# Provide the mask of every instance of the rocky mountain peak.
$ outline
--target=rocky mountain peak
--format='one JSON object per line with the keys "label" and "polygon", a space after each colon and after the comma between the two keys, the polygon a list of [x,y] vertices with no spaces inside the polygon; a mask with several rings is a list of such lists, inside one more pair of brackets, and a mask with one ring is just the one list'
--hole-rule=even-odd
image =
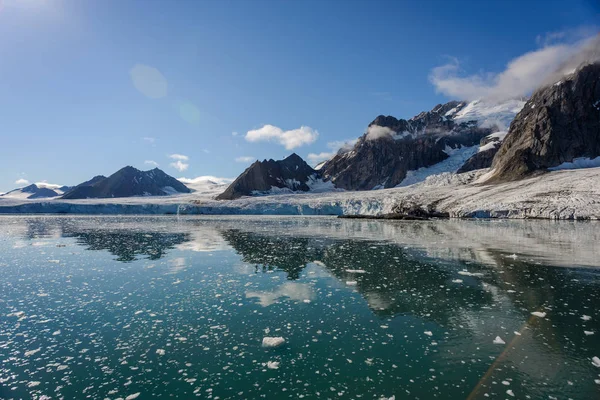
{"label": "rocky mountain peak", "polygon": [[190,193],[191,191],[184,184],[157,168],[147,171],[143,171],[131,166],[126,166],[116,172],[108,177],[101,176],[97,176],[73,188],[62,196],[63,199],[105,198],[116,197],[149,196],[159,196],[180,193]]}
{"label": "rocky mountain peak", "polygon": [[493,175],[487,182],[509,181],[522,178],[536,171],[554,167],[581,157],[592,158],[600,156],[600,63],[581,65],[574,73],[564,77],[559,81],[538,89],[513,120],[506,138],[494,158],[492,163]]}
{"label": "rocky mountain peak", "polygon": [[269,192],[274,188],[283,189],[288,189],[292,191],[307,191],[311,188],[307,184],[312,180],[317,179],[318,173],[312,168],[297,154],[294,153],[282,160],[275,161],[271,159],[269,160],[257,161],[249,167],[221,194],[216,198],[221,200],[234,199],[244,196],[248,196],[256,193]]}

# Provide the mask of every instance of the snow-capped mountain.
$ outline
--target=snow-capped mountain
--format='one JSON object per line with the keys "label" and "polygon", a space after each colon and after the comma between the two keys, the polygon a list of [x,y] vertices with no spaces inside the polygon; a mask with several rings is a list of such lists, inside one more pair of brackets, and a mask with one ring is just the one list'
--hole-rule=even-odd
{"label": "snow-capped mountain", "polygon": [[541,88],[536,91],[515,118],[502,145],[493,160],[493,169],[487,182],[497,182],[521,179],[539,170],[570,168],[575,165],[600,165],[600,62],[581,66],[572,73],[564,77],[559,81]]}
{"label": "snow-capped mountain", "polygon": [[147,171],[141,171],[131,166],[127,166],[116,172],[108,177],[101,176],[97,176],[73,188],[62,196],[63,199],[109,198],[116,197],[147,196],[161,196],[192,192],[183,183],[165,173],[161,170],[157,168]]}
{"label": "snow-capped mountain", "polygon": [[[380,115],[370,124],[366,132],[349,151],[341,151],[321,167],[320,172],[325,180],[331,180],[336,187],[351,190],[364,190],[404,186],[424,180],[427,176],[444,172],[456,172],[462,168],[469,170],[469,166],[479,169],[489,167],[495,152],[513,118],[525,104],[525,100],[511,100],[500,103],[495,103],[478,100],[470,102],[453,101],[435,106],[431,111],[423,112],[408,120]],[[487,157],[477,156],[481,151]]]}
{"label": "snow-capped mountain", "polygon": [[316,192],[321,191],[325,191],[333,189],[333,184],[323,182],[318,172],[312,168],[300,157],[294,153],[285,159],[276,161],[271,159],[262,161],[257,161],[249,167],[221,194],[216,198],[220,200],[229,200],[238,198],[244,196],[259,195],[311,191]]}
{"label": "snow-capped mountain", "polygon": [[0,196],[7,198],[30,199],[38,199],[59,197],[72,188],[65,186],[56,185],[41,183],[35,183],[22,188],[15,189],[1,195]]}

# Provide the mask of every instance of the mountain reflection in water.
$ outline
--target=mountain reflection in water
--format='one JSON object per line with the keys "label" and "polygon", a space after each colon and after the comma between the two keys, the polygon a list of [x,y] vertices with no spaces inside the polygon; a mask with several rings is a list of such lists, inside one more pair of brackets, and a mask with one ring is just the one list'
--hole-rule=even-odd
{"label": "mountain reflection in water", "polygon": [[[227,386],[219,385],[224,369],[214,370],[204,359],[227,360],[240,352],[230,348],[242,347],[250,360],[277,361],[290,378],[285,384],[300,394],[313,396],[335,387],[349,394],[376,398],[409,393],[416,398],[505,398],[509,388],[520,397],[543,398],[558,395],[584,400],[597,391],[597,372],[590,359],[600,353],[600,316],[596,312],[600,294],[600,233],[595,224],[540,221],[447,221],[425,222],[346,220],[331,218],[215,217],[77,217],[2,217],[0,268],[4,268],[2,294],[4,315],[15,315],[31,306],[31,318],[58,312],[66,325],[48,330],[51,335],[48,350],[60,340],[72,344],[64,333],[72,330],[75,343],[83,337],[99,338],[107,349],[115,335],[125,335],[119,349],[144,349],[142,342],[163,337],[170,339],[158,349],[175,352],[174,337],[189,345],[181,356],[204,371],[197,378],[225,399],[247,390],[242,397],[253,398],[280,389],[276,380],[268,380],[256,388],[253,366],[244,364],[251,372],[228,376]],[[163,376],[145,380],[138,390],[189,397],[189,384],[164,389],[156,382],[176,380],[181,361],[172,357],[173,369],[162,363]],[[270,328],[272,336],[285,336],[289,346],[265,359],[260,343]],[[30,334],[25,317],[15,326],[8,319],[0,328],[10,337]],[[27,357],[4,370],[6,374],[26,373],[32,360]],[[121,359],[110,367],[124,378],[131,372]],[[9,339],[23,354],[39,346]],[[57,305],[49,303],[54,285],[64,297]],[[85,310],[86,318],[73,325],[73,310]],[[0,357],[8,360],[7,343],[0,336]],[[89,378],[83,370],[77,372],[82,386]],[[369,380],[349,380],[336,377],[369,376]],[[313,392],[296,382],[312,382]],[[140,336],[128,337],[129,329],[134,329]],[[225,369],[241,362],[231,359]],[[108,395],[98,388],[97,398]],[[135,355],[146,362],[147,353]],[[101,333],[114,324],[114,331]]]}

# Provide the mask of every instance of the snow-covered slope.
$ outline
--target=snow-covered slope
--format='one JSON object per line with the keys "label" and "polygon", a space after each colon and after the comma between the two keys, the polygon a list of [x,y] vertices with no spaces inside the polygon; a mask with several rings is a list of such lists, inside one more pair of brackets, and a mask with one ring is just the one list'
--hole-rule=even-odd
{"label": "snow-covered slope", "polygon": [[495,127],[497,131],[506,131],[517,113],[524,107],[526,100],[520,99],[513,99],[498,103],[494,103],[480,99],[468,103],[458,111],[446,116],[452,118],[455,123],[466,123],[474,121],[481,127]]}
{"label": "snow-covered slope", "polygon": [[224,178],[220,178],[212,176],[201,176],[194,178],[179,178],[178,180],[183,183],[189,188],[190,188],[195,195],[199,197],[214,198],[225,190],[233,181],[233,179]]}
{"label": "snow-covered slope", "polygon": [[70,187],[53,184],[49,184],[45,182],[39,182],[20,188],[16,189],[0,195],[1,197],[25,200],[35,200],[45,198],[51,198],[58,197],[64,194],[64,191]]}

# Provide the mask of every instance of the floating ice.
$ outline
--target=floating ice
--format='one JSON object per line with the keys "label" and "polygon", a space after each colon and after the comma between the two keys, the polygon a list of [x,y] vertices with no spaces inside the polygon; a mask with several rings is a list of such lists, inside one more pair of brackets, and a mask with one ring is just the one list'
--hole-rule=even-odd
{"label": "floating ice", "polygon": [[582,320],[587,321],[591,320],[591,316],[585,315],[584,314],[581,318]]}
{"label": "floating ice", "polygon": [[460,271],[458,271],[459,276],[460,275],[467,276],[479,277],[481,277],[484,275],[481,273],[475,273],[464,270]]}
{"label": "floating ice", "polygon": [[31,356],[35,354],[41,350],[41,346],[40,348],[34,349],[35,350],[26,351],[24,354],[25,357],[27,357]]}
{"label": "floating ice", "polygon": [[543,318],[547,315],[546,314],[545,312],[541,312],[535,311],[537,312],[531,312],[531,315],[536,316],[542,318]]}
{"label": "floating ice", "polygon": [[586,336],[593,335],[594,335],[594,331],[585,331],[584,329],[584,333]]}
{"label": "floating ice", "polygon": [[274,361],[268,361],[267,364],[267,368],[272,369],[278,369],[280,364],[280,362]]}
{"label": "floating ice", "polygon": [[600,358],[599,358],[596,356],[595,355],[592,359],[592,364],[597,367],[600,367]]}
{"label": "floating ice", "polygon": [[159,356],[165,355],[165,350],[163,349],[157,349],[156,352],[156,354],[161,355]]}
{"label": "floating ice", "polygon": [[138,392],[134,394],[132,394],[126,397],[126,400],[133,400],[140,396],[140,394],[142,393]]}
{"label": "floating ice", "polygon": [[357,285],[357,281],[346,281],[346,285],[349,286],[355,286]]}
{"label": "floating ice", "polygon": [[508,389],[510,390],[507,390],[506,392],[509,396],[513,397],[515,396],[512,390]]}
{"label": "floating ice", "polygon": [[276,347],[283,345],[285,343],[285,339],[282,337],[264,337],[262,341],[262,346],[267,348]]}
{"label": "floating ice", "polygon": [[460,279],[455,279],[451,281],[453,282],[451,283],[461,283],[464,281]]}
{"label": "floating ice", "polygon": [[360,269],[346,269],[346,272],[351,273],[359,274],[363,274],[367,272],[367,271]]}
{"label": "floating ice", "polygon": [[434,334],[430,331],[425,331],[424,334],[428,336],[432,336]]}
{"label": "floating ice", "polygon": [[503,345],[505,344],[505,342],[501,337],[497,336],[493,341],[494,344],[498,344]]}

